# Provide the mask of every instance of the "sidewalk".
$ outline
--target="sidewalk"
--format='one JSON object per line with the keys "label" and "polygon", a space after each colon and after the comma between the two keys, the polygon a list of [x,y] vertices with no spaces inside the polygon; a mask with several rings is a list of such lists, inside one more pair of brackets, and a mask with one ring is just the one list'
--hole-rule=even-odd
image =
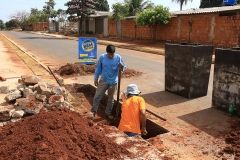
{"label": "sidewalk", "polygon": [[[12,51],[6,43],[1,35],[0,36],[0,53],[1,57],[0,66],[1,66],[0,71],[0,75],[5,78],[7,78],[7,80],[5,81],[0,81],[0,86],[9,86],[9,88],[10,90],[14,88],[18,85],[18,79],[22,76],[20,75],[29,74],[33,74],[33,73],[22,60],[22,59],[19,58],[16,53]],[[0,94],[0,105],[3,105],[5,101],[4,98],[7,95],[5,94]]]}

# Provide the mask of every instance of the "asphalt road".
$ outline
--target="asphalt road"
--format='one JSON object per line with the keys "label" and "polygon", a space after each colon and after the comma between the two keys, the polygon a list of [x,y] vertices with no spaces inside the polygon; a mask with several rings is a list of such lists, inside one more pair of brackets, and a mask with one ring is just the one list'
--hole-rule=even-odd
{"label": "asphalt road", "polygon": [[[158,108],[161,107],[174,105],[183,103],[184,102],[194,102],[193,100],[184,98],[171,93],[165,91],[165,71],[164,56],[148,53],[136,51],[125,49],[117,48],[115,52],[121,55],[128,68],[137,70],[143,72],[143,75],[139,77],[124,78],[121,82],[121,90],[125,90],[128,84],[133,83],[137,84],[142,93],[141,93],[144,98],[149,105],[149,109],[154,111],[155,113],[159,111]],[[31,53],[37,59],[44,64],[48,66],[59,66],[64,65],[67,63],[73,63],[78,62],[78,41],[75,40],[63,39],[36,34],[21,32],[0,31],[1,33],[12,40],[16,45],[23,47],[27,51]],[[212,68],[209,85],[208,95],[199,99],[203,100],[202,104],[206,106],[211,107],[212,76],[213,68]],[[93,76],[89,77],[85,77],[67,82],[78,82],[82,83],[93,84]],[[100,54],[105,52],[106,45],[98,45],[97,50],[98,58]]]}
{"label": "asphalt road", "polygon": [[[23,47],[28,51],[35,55],[39,60],[44,61],[51,65],[59,65],[59,63],[71,63],[78,62],[78,41],[58,38],[35,34],[23,32],[0,31],[5,35],[19,45]],[[127,65],[127,67],[145,71],[163,72],[164,70],[163,56],[150,54],[126,49],[117,48],[116,53],[121,55]],[[102,53],[105,53],[106,47],[105,45],[97,45],[97,54],[98,58]]]}
{"label": "asphalt road", "polygon": [[[73,63],[78,62],[78,41],[58,38],[35,34],[23,32],[18,32],[2,31],[0,32],[10,39],[19,46],[23,47],[26,51],[31,53],[34,57],[47,66],[51,66],[52,67],[65,65],[67,63]],[[131,83],[135,83],[141,87],[143,91],[142,93],[157,92],[164,89],[164,56],[148,53],[119,48],[117,48],[116,53],[121,55],[128,68],[136,70],[143,72],[143,76],[135,79],[130,79],[122,81],[123,85],[121,86],[126,88],[127,84]],[[105,45],[97,45],[97,56],[100,57],[100,54],[105,53],[106,47]]]}

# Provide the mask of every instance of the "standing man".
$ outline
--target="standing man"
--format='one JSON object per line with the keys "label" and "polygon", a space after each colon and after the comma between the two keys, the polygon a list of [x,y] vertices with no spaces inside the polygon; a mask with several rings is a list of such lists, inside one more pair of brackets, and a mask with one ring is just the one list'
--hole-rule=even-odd
{"label": "standing man", "polygon": [[[114,118],[111,114],[114,102],[114,94],[116,90],[118,81],[118,74],[119,66],[123,72],[124,71],[126,67],[120,55],[116,54],[115,53],[115,46],[113,45],[109,45],[105,48],[107,53],[100,55],[95,71],[94,78],[94,85],[98,87],[97,88],[93,101],[91,112],[93,118],[97,112],[100,102],[102,98],[105,94],[106,90],[108,90],[108,100],[107,105],[105,111],[106,116],[109,120]],[[100,74],[101,76],[100,80],[98,80],[99,76]]]}
{"label": "standing man", "polygon": [[138,89],[137,85],[135,84],[130,84],[127,86],[127,90],[125,93],[121,92],[121,97],[123,101],[123,103],[121,109],[122,110],[121,115],[121,119],[119,124],[118,129],[122,131],[126,134],[131,137],[134,136],[146,135],[147,134],[146,127],[146,111],[145,100],[141,97],[138,95],[141,93]]}

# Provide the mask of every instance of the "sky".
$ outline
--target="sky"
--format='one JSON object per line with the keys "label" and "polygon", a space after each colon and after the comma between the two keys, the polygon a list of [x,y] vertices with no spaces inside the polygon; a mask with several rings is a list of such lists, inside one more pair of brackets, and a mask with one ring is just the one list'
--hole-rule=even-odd
{"label": "sky", "polygon": [[[26,11],[26,12],[30,12],[30,9],[33,8],[37,8],[38,10],[42,10],[44,5],[46,4],[44,3],[49,1],[47,0],[1,0],[0,9],[0,20],[3,20],[4,23],[10,20],[11,15],[13,15],[17,12]],[[171,1],[173,0],[150,0],[156,5],[162,5],[165,7],[169,7],[170,11],[176,11],[180,10],[180,6],[178,3],[174,2]],[[183,7],[183,10],[193,8],[199,8],[200,4],[200,0],[194,0],[191,2],[189,1],[186,6],[184,3]],[[66,10],[66,6],[63,5],[70,0],[55,0],[56,5],[54,7],[55,10],[59,9],[63,9]],[[119,2],[123,2],[123,0],[108,0],[108,3],[111,11],[111,8],[112,4]]]}

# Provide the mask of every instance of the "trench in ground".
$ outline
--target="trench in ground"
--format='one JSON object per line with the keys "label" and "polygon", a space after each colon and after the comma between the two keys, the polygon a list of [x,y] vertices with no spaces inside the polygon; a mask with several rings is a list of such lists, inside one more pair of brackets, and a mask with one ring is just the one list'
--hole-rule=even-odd
{"label": "trench in ground", "polygon": [[[71,94],[77,100],[86,108],[90,111],[92,104],[93,98],[96,91],[96,88],[93,86],[89,84],[84,84],[72,83],[74,84],[69,84],[65,85],[66,88]],[[109,120],[105,118],[105,107],[107,103],[107,95],[105,94],[101,101],[96,115],[93,121],[99,123],[101,123],[111,125],[117,127],[119,123],[120,119],[120,117],[113,120]],[[146,129],[148,133],[147,135],[141,137],[144,139],[148,139],[156,136],[160,134],[163,134],[169,132],[169,131],[162,127],[157,124],[149,119],[147,119],[146,124]],[[115,116],[117,104],[116,99],[113,107],[112,114],[114,116]],[[120,101],[119,103],[119,107],[121,107],[122,103]]]}

